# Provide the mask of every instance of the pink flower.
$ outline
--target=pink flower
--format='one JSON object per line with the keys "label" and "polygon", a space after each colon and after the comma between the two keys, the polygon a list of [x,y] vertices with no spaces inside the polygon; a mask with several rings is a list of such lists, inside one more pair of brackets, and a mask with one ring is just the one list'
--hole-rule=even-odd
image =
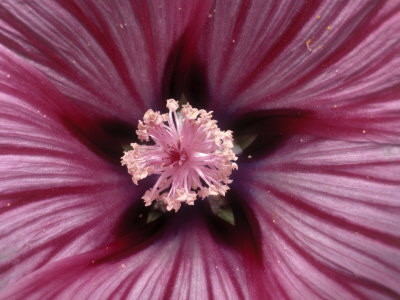
{"label": "pink flower", "polygon": [[[400,297],[400,7],[396,1],[90,1],[58,0],[0,1],[0,299],[392,299]],[[146,222],[154,211],[152,206],[146,207],[141,199],[158,180],[150,176],[135,185],[120,161],[124,147],[135,141],[135,130],[146,139],[146,126],[136,126],[148,110],[164,112],[166,99],[172,98],[212,113],[222,132],[233,131],[238,150],[238,170],[231,173],[230,191],[218,199],[230,208],[235,226],[220,218],[207,199],[194,201],[194,205],[182,205],[177,212],[167,212],[153,222]],[[177,159],[169,163],[188,162],[178,140],[169,148],[161,145],[157,157],[163,157],[161,148]],[[179,197],[166,198],[172,209],[181,195],[182,185],[176,188]],[[192,204],[194,194],[185,194],[185,202]],[[149,174],[163,165],[147,165]],[[129,170],[139,181],[145,175]]]}

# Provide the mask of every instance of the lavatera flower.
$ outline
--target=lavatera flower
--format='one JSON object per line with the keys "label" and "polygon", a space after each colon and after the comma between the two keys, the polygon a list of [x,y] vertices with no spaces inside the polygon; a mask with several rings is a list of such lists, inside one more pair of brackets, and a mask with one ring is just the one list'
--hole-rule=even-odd
{"label": "lavatera flower", "polygon": [[0,300],[135,300],[160,299],[183,300],[311,300],[400,299],[400,0],[0,0]]}

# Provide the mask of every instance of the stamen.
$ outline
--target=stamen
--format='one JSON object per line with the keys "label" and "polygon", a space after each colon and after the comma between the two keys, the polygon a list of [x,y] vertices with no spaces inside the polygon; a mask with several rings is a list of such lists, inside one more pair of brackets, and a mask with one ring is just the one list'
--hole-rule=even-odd
{"label": "stamen", "polygon": [[153,145],[140,145],[136,143],[131,144],[132,150],[124,152],[121,163],[126,166],[135,184],[140,180],[154,174],[160,176],[153,187],[145,192],[142,198],[147,206],[156,200],[164,202],[168,210],[178,211],[183,201],[192,206],[198,196],[203,199],[211,195],[224,195],[229,189],[228,184],[232,182],[229,178],[233,170],[239,168],[235,162],[237,158],[233,151],[233,139],[231,131],[221,131],[217,125],[217,121],[212,120],[212,112],[193,108],[188,104],[183,105],[179,117],[177,111],[179,107],[179,103],[173,99],[167,99],[168,114],[161,114],[150,109],[145,113],[143,121],[139,121],[137,133],[139,140],[145,142],[154,141]]}

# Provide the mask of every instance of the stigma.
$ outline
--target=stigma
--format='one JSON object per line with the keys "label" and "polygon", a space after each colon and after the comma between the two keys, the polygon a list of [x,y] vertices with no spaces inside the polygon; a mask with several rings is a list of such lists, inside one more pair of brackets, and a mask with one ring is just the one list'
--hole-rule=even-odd
{"label": "stigma", "polygon": [[188,103],[182,106],[178,113],[179,103],[173,99],[168,99],[167,103],[168,113],[161,114],[150,109],[145,113],[143,121],[139,121],[136,133],[140,141],[149,143],[145,144],[131,143],[132,150],[125,151],[120,163],[127,168],[128,172],[132,177],[132,181],[137,185],[138,181],[152,175],[159,175],[153,187],[146,191],[142,198],[147,206],[151,205],[154,201],[162,202],[168,211],[174,210],[178,211],[182,203],[193,205],[195,200],[199,198],[204,199],[211,195],[215,196],[220,195],[224,196],[229,189],[228,185],[232,182],[229,178],[233,170],[239,168],[235,162],[237,158],[233,151],[233,140],[232,131],[223,131],[218,128],[217,121],[212,119],[212,112],[194,108]]}

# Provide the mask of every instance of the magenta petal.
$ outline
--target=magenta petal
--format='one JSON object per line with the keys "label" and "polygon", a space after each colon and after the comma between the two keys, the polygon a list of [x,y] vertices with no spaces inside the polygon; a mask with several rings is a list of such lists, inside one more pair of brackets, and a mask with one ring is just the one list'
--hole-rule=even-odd
{"label": "magenta petal", "polygon": [[370,1],[265,1],[237,2],[235,5],[222,1],[216,3],[215,10],[210,12],[210,17],[199,44],[197,55],[200,64],[204,66],[212,109],[216,110],[218,119],[260,109],[281,109],[286,108],[308,110],[323,114],[335,114],[334,108],[341,109],[336,114],[346,120],[350,117],[367,116],[377,123],[380,117],[389,117],[389,112],[399,108],[398,102],[400,91],[399,87],[400,65],[399,53],[400,7],[396,2]]}
{"label": "magenta petal", "polygon": [[0,3],[0,38],[3,45],[33,62],[56,86],[68,99],[77,104],[81,112],[98,119],[117,120],[136,125],[136,121],[148,107],[157,107],[166,96],[167,85],[169,81],[168,64],[175,64],[169,57],[174,48],[179,48],[179,41],[190,22],[196,23],[196,19],[206,15],[208,8],[193,1],[66,1],[15,1],[11,0]]}
{"label": "magenta petal", "polygon": [[400,209],[400,147],[366,143],[352,143],[340,141],[330,141],[304,136],[295,136],[288,140],[277,152],[262,160],[248,160],[240,165],[241,170],[240,185],[244,185],[250,191],[242,195],[246,199],[253,212],[259,226],[265,266],[272,297],[278,299],[286,297],[306,299],[335,298],[339,295],[345,299],[362,298],[375,299],[396,298],[400,296],[400,289],[398,284],[400,277],[400,221],[399,217]]}
{"label": "magenta petal", "polygon": [[[190,299],[194,297],[200,299],[260,299],[264,294],[257,294],[256,281],[261,281],[260,277],[250,277],[251,271],[256,266],[239,251],[232,249],[221,240],[216,240],[202,218],[193,209],[194,214],[185,217],[178,222],[173,222],[162,235],[158,236],[153,242],[143,247],[130,248],[127,252],[110,258],[106,261],[102,260],[102,256],[108,255],[115,250],[110,248],[80,255],[52,264],[16,283],[3,292],[2,296],[17,299],[23,299],[27,297],[31,299],[54,298],[70,298],[84,299],[88,298],[121,299]],[[44,287],[42,282],[48,282]]]}
{"label": "magenta petal", "polygon": [[93,249],[114,239],[123,213],[139,196],[132,186],[122,167],[109,164],[90,150],[91,143],[84,138],[73,124],[68,122],[68,115],[73,120],[72,112],[62,105],[68,102],[55,90],[50,82],[41,74],[1,47],[0,52],[0,241],[0,280],[2,285],[6,285],[51,262]]}

